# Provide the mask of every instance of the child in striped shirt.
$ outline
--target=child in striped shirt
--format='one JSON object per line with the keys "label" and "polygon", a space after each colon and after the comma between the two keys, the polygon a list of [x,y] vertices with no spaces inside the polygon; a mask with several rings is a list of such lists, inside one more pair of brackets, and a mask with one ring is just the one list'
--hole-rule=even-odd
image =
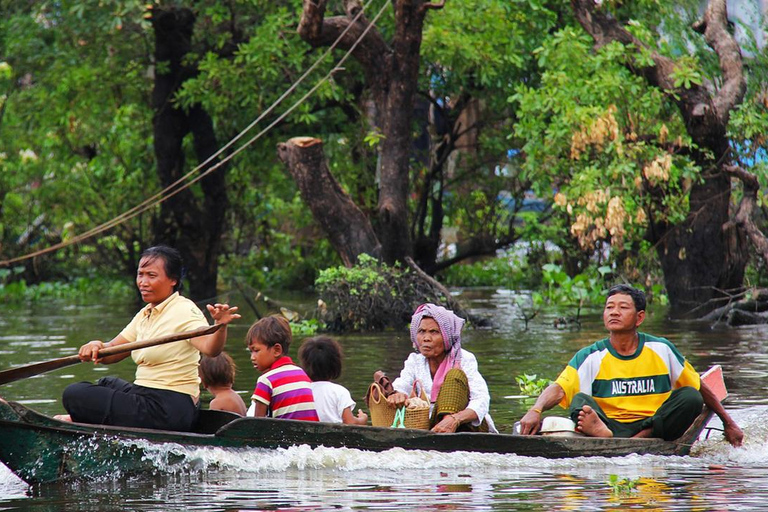
{"label": "child in striped shirt", "polygon": [[311,388],[311,381],[303,369],[296,365],[287,354],[292,340],[292,335],[289,323],[282,316],[274,315],[261,319],[252,325],[246,337],[246,342],[251,355],[250,359],[256,369],[262,373],[258,380],[251,399],[252,403],[248,411],[248,416],[314,421],[319,421]]}

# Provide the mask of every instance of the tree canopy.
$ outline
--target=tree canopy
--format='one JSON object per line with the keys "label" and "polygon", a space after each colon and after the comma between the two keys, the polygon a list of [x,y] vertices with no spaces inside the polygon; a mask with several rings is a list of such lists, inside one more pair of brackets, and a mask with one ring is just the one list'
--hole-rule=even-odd
{"label": "tree canopy", "polygon": [[[23,272],[3,278],[35,282],[75,275],[133,273],[139,250],[160,240],[184,246],[200,281],[195,294],[201,299],[229,280],[242,279],[256,287],[302,287],[313,283],[318,271],[369,253],[393,264],[409,256],[430,274],[526,241],[532,249],[547,241],[559,249],[551,255],[529,255],[530,266],[556,261],[572,276],[608,264],[615,278],[648,285],[663,281],[679,314],[706,310],[742,294],[748,281],[762,279],[763,251],[766,130],[768,118],[766,53],[748,26],[726,16],[725,1],[711,0],[706,12],[695,2],[550,2],[539,0],[406,1],[402,0],[171,2],[15,2],[1,0],[0,51],[0,253],[5,260],[61,242],[121,215],[187,174],[263,114],[263,118],[216,161],[256,136],[248,148],[187,190],[96,237],[22,263]],[[321,176],[339,192],[338,201],[303,183],[285,144],[299,137],[320,141],[318,161],[304,167],[305,176]],[[368,233],[360,247],[344,243],[352,227]],[[285,117],[278,117],[328,75],[326,79]],[[339,200],[355,208],[355,214],[335,212]],[[295,89],[278,107],[267,111],[291,86]],[[302,78],[339,37],[335,48]],[[341,70],[333,67],[349,51]]]}

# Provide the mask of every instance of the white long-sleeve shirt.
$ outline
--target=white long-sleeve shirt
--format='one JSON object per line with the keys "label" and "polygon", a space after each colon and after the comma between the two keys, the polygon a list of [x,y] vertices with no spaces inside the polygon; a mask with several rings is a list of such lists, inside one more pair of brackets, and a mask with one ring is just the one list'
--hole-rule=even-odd
{"label": "white long-sleeve shirt", "polygon": [[[492,419],[489,414],[490,396],[486,382],[478,370],[477,360],[473,354],[461,348],[460,367],[467,376],[470,393],[468,408],[474,411],[477,415],[478,419],[472,422],[472,426],[479,426],[483,418],[487,420],[490,432],[497,432]],[[412,353],[406,360],[398,378],[393,381],[393,388],[397,391],[410,395],[415,381],[419,380],[423,386],[424,390],[428,397],[431,396],[433,382],[428,360],[419,353]],[[430,413],[435,405],[431,404]]]}

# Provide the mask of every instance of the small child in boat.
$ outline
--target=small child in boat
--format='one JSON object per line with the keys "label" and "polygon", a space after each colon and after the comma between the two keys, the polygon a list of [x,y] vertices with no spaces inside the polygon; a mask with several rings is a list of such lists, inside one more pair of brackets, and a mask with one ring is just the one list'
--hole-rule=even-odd
{"label": "small child in boat", "polygon": [[338,423],[366,425],[368,420],[368,415],[360,409],[356,417],[352,412],[356,404],[348,390],[344,387],[331,381],[338,378],[341,374],[343,357],[340,345],[334,340],[328,337],[320,336],[305,340],[299,351],[299,358],[302,366],[312,381],[311,385],[315,401],[316,408],[320,421]]}
{"label": "small child in boat", "polygon": [[236,365],[229,354],[223,352],[215,357],[203,356],[200,362],[199,373],[203,385],[213,396],[209,406],[210,410],[220,410],[232,412],[242,416],[246,414],[247,409],[244,401],[233,389],[234,380],[236,372]]}
{"label": "small child in boat", "polygon": [[319,421],[314,401],[310,379],[302,368],[294,364],[288,354],[292,336],[290,324],[283,316],[273,315],[264,318],[253,324],[246,335],[246,342],[251,355],[251,361],[256,369],[262,373],[257,382],[247,415],[258,417],[270,416],[276,418],[312,421]]}

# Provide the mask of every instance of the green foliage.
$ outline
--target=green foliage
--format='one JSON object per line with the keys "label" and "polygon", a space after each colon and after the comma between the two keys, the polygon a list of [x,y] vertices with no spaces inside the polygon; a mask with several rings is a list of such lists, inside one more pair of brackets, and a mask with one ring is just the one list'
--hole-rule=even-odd
{"label": "green foliage", "polygon": [[[147,101],[151,81],[147,75],[148,58],[143,33],[148,27],[144,2],[113,2],[107,7],[85,0],[74,6],[40,2],[30,3],[6,2],[7,8],[0,22],[0,54],[8,56],[9,71],[0,80],[0,91],[7,92],[1,119],[3,136],[0,140],[0,200],[3,206],[0,219],[0,240],[6,257],[20,255],[55,243],[113,217],[152,193],[153,160],[150,136],[152,114]],[[30,266],[29,282],[58,277],[75,267],[70,252],[69,259],[46,258],[43,265]],[[108,270],[117,263],[127,267],[131,252],[106,250],[89,253],[90,263]],[[141,217],[124,225],[121,234],[129,245],[139,237]]]}
{"label": "green foliage", "polygon": [[69,281],[51,281],[29,286],[24,280],[17,280],[12,282],[0,284],[0,302],[7,303],[26,303],[49,299],[65,299],[87,301],[100,301],[107,297],[118,300],[129,300],[134,289],[130,283],[124,280],[117,280],[106,278],[90,278],[80,277]]}
{"label": "green foliage", "polygon": [[[391,269],[385,265],[379,266],[377,260],[366,254],[361,254],[358,259],[358,265],[350,268],[340,266],[322,270],[315,282],[316,287],[321,291],[331,286],[337,285],[344,282],[348,287],[349,296],[358,296],[370,293],[376,289],[384,286],[387,282],[385,276],[380,270],[387,272]],[[394,277],[399,277],[401,273],[395,266],[392,273]]]}
{"label": "green foliage", "polygon": [[[702,178],[702,170],[694,161],[697,150],[690,141],[673,97],[649,85],[631,71],[651,64],[654,52],[671,58],[675,64],[672,76],[678,94],[697,85],[719,83],[722,72],[718,58],[700,35],[691,31],[691,22],[700,17],[700,2],[605,2],[600,8],[609,10],[631,33],[648,46],[639,50],[634,45],[606,44],[595,50],[593,41],[578,25],[561,27],[534,52],[541,71],[539,83],[519,85],[509,99],[516,106],[517,123],[509,138],[521,139],[527,158],[523,167],[540,198],[553,194],[558,223],[563,229],[553,240],[568,252],[573,247],[592,257],[597,266],[609,264],[631,281],[658,277],[657,246],[644,243],[649,234],[652,239],[655,226],[679,225],[689,214],[689,192]],[[758,39],[744,26],[744,36],[739,38],[744,55],[748,89],[745,103],[731,114],[729,129],[733,154],[766,184],[766,106],[765,85],[768,78],[766,52],[754,42]],[[574,267],[568,266],[568,274],[574,275]]]}
{"label": "green foliage", "polygon": [[320,320],[312,318],[313,319],[304,319],[297,322],[290,322],[290,326],[294,337],[299,336],[311,336],[315,334],[320,330],[325,328],[324,324]]}
{"label": "green foliage", "polygon": [[[522,170],[531,177],[538,196],[545,197],[556,191],[554,199],[557,214],[564,220],[564,226],[583,251],[593,251],[603,243],[611,243],[610,258],[618,260],[635,251],[632,244],[643,239],[650,219],[678,222],[688,213],[687,184],[699,178],[699,171],[681,151],[670,154],[662,147],[665,142],[672,141],[676,147],[684,148],[689,145],[687,134],[678,114],[657,89],[650,87],[624,65],[633,56],[632,49],[615,43],[609,44],[594,53],[592,40],[582,30],[568,27],[558,31],[535,52],[542,70],[540,87],[520,85],[510,99],[519,111],[514,134],[525,141],[523,148],[527,157]],[[698,80],[692,65],[678,70],[680,79],[692,83]],[[574,243],[561,233],[560,242],[569,245]],[[661,141],[659,146],[646,141]]]}
{"label": "green foliage", "polygon": [[[558,258],[495,259],[446,269],[440,277],[450,284],[534,288],[543,282],[544,291],[520,309],[531,319],[542,303],[569,305],[592,303],[602,283],[591,264],[651,275],[655,248],[642,241],[650,221],[676,223],[687,215],[689,186],[702,177],[686,155],[693,151],[675,106],[627,69],[627,65],[648,65],[653,51],[676,58],[675,81],[680,88],[717,81],[720,66],[702,38],[689,30],[692,17],[698,15],[698,2],[607,1],[602,4],[650,48],[636,55],[632,49],[611,43],[596,51],[590,38],[574,26],[568,5],[538,0],[466,0],[429,11],[424,28],[419,90],[428,92],[433,110],[440,106],[443,119],[456,120],[460,104],[479,105],[475,148],[450,155],[451,174],[425,192],[431,198],[443,194],[442,208],[427,210],[425,220],[441,214],[443,227],[456,229],[460,240],[493,243],[518,237],[535,245],[551,240],[563,250]],[[3,257],[17,256],[72,237],[133,207],[161,189],[155,174],[151,100],[154,76],[168,71],[168,63],[154,60],[150,4],[134,0],[74,2],[5,2],[0,28],[0,234]],[[275,144],[301,134],[322,138],[331,172],[364,212],[376,212],[378,198],[376,175],[381,133],[368,116],[366,78],[354,58],[299,109],[234,159],[226,170],[229,209],[220,272],[222,287],[238,276],[258,289],[305,288],[318,277],[317,270],[340,262],[275,156]],[[220,144],[231,139],[261,114],[326,50],[309,48],[296,33],[302,3],[285,0],[248,0],[227,4],[206,0],[190,4],[196,17],[192,48],[184,63],[197,71],[172,101],[186,110],[200,104],[212,117]],[[137,249],[149,245],[159,210],[154,208],[107,233],[12,274],[0,274],[6,295],[24,296],[40,280],[60,279],[69,290],[77,277],[131,273]],[[752,39],[743,47],[749,75],[747,99],[729,118],[733,153],[768,187],[766,161],[768,56]],[[333,54],[283,104],[247,135],[255,135],[330,70],[339,53]],[[529,190],[557,212],[554,217],[510,212],[510,203]],[[430,166],[413,158],[410,197],[416,198]],[[430,132],[433,150],[445,135],[435,123],[424,129],[425,115],[414,124],[414,133]],[[362,280],[347,290],[352,297],[363,297],[387,286]],[[388,14],[378,23],[385,39],[392,37],[392,15]],[[610,243],[608,259],[590,257]],[[540,270],[544,264],[560,264],[560,270]],[[339,272],[333,283],[351,276]],[[410,214],[419,206],[413,198]]]}
{"label": "green foliage", "polygon": [[698,70],[696,69],[695,64],[690,64],[684,61],[681,61],[680,65],[676,66],[671,75],[674,81],[674,86],[678,88],[682,87],[689,90],[693,84],[698,85],[702,85],[702,77]]}
{"label": "green foliage", "polygon": [[543,297],[551,304],[582,306],[586,304],[601,305],[605,302],[604,276],[611,272],[611,268],[606,266],[600,267],[594,272],[579,274],[573,277],[568,276],[562,269],[560,265],[546,263],[543,267],[543,282],[544,286]]}
{"label": "green foliage", "polygon": [[538,397],[544,390],[548,386],[553,382],[549,379],[545,378],[538,378],[536,374],[531,375],[527,374],[523,374],[515,377],[515,380],[520,389],[521,393],[529,397]]}
{"label": "green foliage", "polygon": [[384,135],[379,132],[378,130],[374,130],[367,133],[363,140],[364,143],[371,147],[377,147],[381,142],[384,138]]}
{"label": "green foliage", "polygon": [[[539,80],[532,51],[538,47],[557,23],[565,6],[552,7],[539,1],[469,0],[451,4],[429,13],[426,19],[422,49],[423,70],[419,89],[430,93],[432,116],[438,122],[428,127],[432,140],[431,151],[436,152],[446,141],[445,131],[468,135],[466,142],[472,146],[452,153],[450,164],[444,164],[442,179],[430,182],[431,189],[422,192],[418,187],[436,168],[414,169],[412,180],[418,193],[442,198],[440,209],[426,212],[425,219],[429,223],[434,215],[442,215],[442,226],[456,230],[460,239],[482,245],[498,241],[514,242],[518,237],[520,215],[513,207],[531,186],[520,172],[521,158],[510,157],[510,148],[517,148],[517,140],[509,142],[508,137],[517,114],[506,101],[511,83],[535,84]],[[480,269],[458,270],[455,282],[475,281],[479,284],[490,284]],[[421,205],[414,200],[414,210]]]}
{"label": "green foliage", "polygon": [[443,284],[460,287],[473,286],[505,286],[513,288],[525,287],[529,284],[527,271],[527,267],[523,261],[505,258],[494,257],[467,264],[459,264],[449,267],[440,273],[439,279]]}
{"label": "green foliage", "polygon": [[266,243],[260,244],[244,255],[231,254],[224,256],[220,271],[220,278],[223,286],[230,286],[234,279],[241,279],[256,290],[307,289],[313,285],[318,273],[317,269],[327,265],[329,261],[338,261],[338,257],[326,239],[304,239],[275,230],[270,233],[269,239]]}
{"label": "green foliage", "polygon": [[659,305],[666,306],[668,303],[668,297],[664,291],[664,287],[660,283],[656,283],[651,286],[650,294],[648,294],[649,304],[651,299],[658,301]]}
{"label": "green foliage", "polygon": [[376,260],[367,254],[361,254],[356,265],[350,268],[339,266],[321,270],[315,282],[316,289],[328,309],[320,315],[331,331],[381,330],[389,327],[400,328],[407,324],[415,307],[424,302],[445,303],[446,299],[441,293],[408,269],[404,269],[399,265],[389,266]]}
{"label": "green foliage", "polygon": [[608,485],[610,486],[612,494],[617,495],[625,495],[634,492],[640,479],[621,478],[614,474],[609,475]]}

